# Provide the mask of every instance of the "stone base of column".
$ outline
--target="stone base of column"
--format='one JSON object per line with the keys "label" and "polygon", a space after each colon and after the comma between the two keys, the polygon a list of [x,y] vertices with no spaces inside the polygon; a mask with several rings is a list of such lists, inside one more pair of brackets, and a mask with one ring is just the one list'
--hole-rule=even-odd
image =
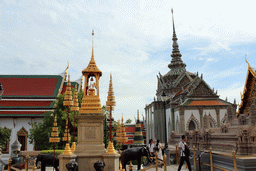
{"label": "stone base of column", "polygon": [[70,162],[71,161],[75,161],[75,160],[77,156],[78,155],[72,154],[74,155],[64,155],[62,154],[58,156],[59,160],[59,170],[62,171],[68,171],[66,167],[66,164]]}
{"label": "stone base of column", "polygon": [[99,160],[104,162],[105,164],[104,171],[119,171],[119,159],[120,155],[118,154],[113,154],[95,155],[91,154],[89,155],[85,155],[77,156],[78,168],[79,171],[85,171],[83,170],[90,171],[95,171],[94,164]]}
{"label": "stone base of column", "polygon": [[169,166],[170,166],[170,151],[168,147],[165,151],[166,157],[166,165]]}
{"label": "stone base of column", "polygon": [[119,160],[120,154],[107,154],[102,156],[104,160],[105,164],[105,166],[104,170],[107,171],[119,171]]}

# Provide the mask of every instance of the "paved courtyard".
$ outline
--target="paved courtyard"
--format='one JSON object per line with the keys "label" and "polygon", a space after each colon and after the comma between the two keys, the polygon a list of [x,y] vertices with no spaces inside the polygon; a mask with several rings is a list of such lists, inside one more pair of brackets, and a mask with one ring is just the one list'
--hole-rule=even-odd
{"label": "paved courtyard", "polygon": [[[167,171],[177,171],[178,169],[178,165],[172,165],[167,167]],[[52,167],[48,167],[47,166],[46,171],[53,171],[53,168]],[[187,167],[186,169],[185,166],[184,164],[181,170],[182,171],[188,171]],[[162,168],[158,168],[158,171],[164,171],[164,170],[163,166]],[[157,170],[154,168],[152,168],[148,170],[146,171],[153,171]],[[138,171],[136,170],[137,168],[137,166],[134,166],[134,171]],[[29,169],[29,171],[32,171],[32,169]],[[40,169],[37,169],[37,171],[40,171]],[[128,171],[128,169],[126,170]]]}

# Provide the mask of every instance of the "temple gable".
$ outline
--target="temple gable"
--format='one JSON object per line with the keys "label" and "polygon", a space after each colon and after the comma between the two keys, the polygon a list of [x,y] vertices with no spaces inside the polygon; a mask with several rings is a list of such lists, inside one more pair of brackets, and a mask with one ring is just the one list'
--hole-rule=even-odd
{"label": "temple gable", "polygon": [[198,96],[196,97],[200,96],[202,97],[209,96],[216,96],[213,92],[205,82],[201,81],[194,89],[195,90],[192,90],[189,94],[189,96]]}

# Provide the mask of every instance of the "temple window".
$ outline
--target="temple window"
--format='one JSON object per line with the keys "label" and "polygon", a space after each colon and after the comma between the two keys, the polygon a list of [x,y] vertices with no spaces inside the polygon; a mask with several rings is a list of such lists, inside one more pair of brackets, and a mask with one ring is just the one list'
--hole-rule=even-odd
{"label": "temple window", "polygon": [[196,129],[196,125],[195,125],[194,121],[191,120],[189,124],[189,130],[195,130]]}

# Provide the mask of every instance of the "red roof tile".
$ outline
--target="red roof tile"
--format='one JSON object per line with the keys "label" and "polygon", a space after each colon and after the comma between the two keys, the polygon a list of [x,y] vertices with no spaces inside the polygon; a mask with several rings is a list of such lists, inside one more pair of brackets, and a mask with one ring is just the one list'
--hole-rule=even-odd
{"label": "red roof tile", "polygon": [[58,79],[59,78],[20,78],[10,77],[12,78],[4,77],[6,78],[2,77],[4,78],[0,78],[0,83],[1,81],[4,88],[4,92],[3,96],[53,96],[56,86]]}
{"label": "red roof tile", "polygon": [[52,101],[8,101],[10,100],[6,101],[2,100],[1,102],[0,100],[0,109],[3,106],[27,106],[31,107],[36,106],[50,106]]}
{"label": "red roof tile", "polygon": [[0,111],[0,114],[43,114],[46,112],[44,111]]}
{"label": "red roof tile", "polygon": [[217,105],[228,105],[224,103],[219,101],[194,101],[190,103],[189,106],[202,106]]}

